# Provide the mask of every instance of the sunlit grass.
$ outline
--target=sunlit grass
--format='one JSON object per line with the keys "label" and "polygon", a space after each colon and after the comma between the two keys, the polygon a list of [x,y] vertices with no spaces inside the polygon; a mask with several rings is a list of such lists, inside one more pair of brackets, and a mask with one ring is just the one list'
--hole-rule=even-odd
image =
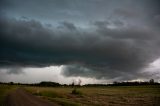
{"label": "sunlit grass", "polygon": [[147,105],[155,105],[155,106],[160,103],[160,86],[116,86],[112,87],[80,87],[75,89],[79,92],[81,92],[81,95],[76,95],[72,93],[74,89],[75,88],[67,87],[26,87],[27,90],[34,94],[39,96],[44,97],[59,104],[66,106],[70,103],[74,106],[79,105],[90,105],[94,106],[111,105],[121,105],[123,106],[128,105],[126,106],[134,105],[138,105],[138,106],[142,105],[146,106]]}

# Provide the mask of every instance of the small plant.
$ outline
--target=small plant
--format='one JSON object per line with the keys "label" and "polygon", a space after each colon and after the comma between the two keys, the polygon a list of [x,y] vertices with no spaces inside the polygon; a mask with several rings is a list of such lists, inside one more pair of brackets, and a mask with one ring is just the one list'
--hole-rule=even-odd
{"label": "small plant", "polygon": [[82,95],[82,92],[78,90],[75,88],[72,90],[72,94],[78,95]]}

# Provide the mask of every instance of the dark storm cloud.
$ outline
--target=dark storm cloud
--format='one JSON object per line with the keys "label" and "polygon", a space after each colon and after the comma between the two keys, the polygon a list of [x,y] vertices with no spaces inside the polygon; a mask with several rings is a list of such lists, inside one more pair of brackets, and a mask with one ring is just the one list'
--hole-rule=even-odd
{"label": "dark storm cloud", "polygon": [[9,5],[10,3],[6,0],[1,0],[0,3],[0,9],[3,9],[7,7],[7,6],[11,6]]}
{"label": "dark storm cloud", "polygon": [[68,29],[74,31],[72,30],[76,30],[76,26],[72,23],[68,22],[63,22],[59,23],[63,25],[58,26],[58,28],[63,28],[61,29],[66,28],[67,28],[68,31]]}
{"label": "dark storm cloud", "polygon": [[[44,27],[40,22],[33,20],[25,21],[27,20],[20,20],[5,18],[1,18],[0,24],[2,29],[0,32],[1,52],[0,54],[1,66],[15,65],[24,66],[33,66],[40,67],[57,64],[58,65],[64,64],[70,66],[66,66],[63,74],[67,76],[81,76],[101,78],[106,77],[104,78],[117,77],[121,74],[123,75],[127,73],[133,73],[135,74],[141,69],[158,57],[159,49],[158,51],[156,43],[157,37],[154,30],[154,32],[143,29],[136,29],[132,30],[129,28],[124,29],[120,31],[117,29],[113,29],[99,30],[102,28],[98,26],[97,30],[100,31],[89,33],[85,31],[79,32],[82,30],[74,31],[70,30],[70,26],[66,26],[66,24],[61,24],[68,28],[64,30],[58,29],[51,30]],[[79,67],[72,65],[74,66],[68,64],[79,64]],[[152,37],[152,39],[150,38],[149,33]]]}
{"label": "dark storm cloud", "polygon": [[[76,20],[74,16],[73,22],[69,20],[65,14],[62,21],[56,23],[60,24],[56,27],[52,27],[52,24],[47,27],[42,22],[38,21],[40,17],[40,13],[37,13],[37,21],[35,18],[35,11],[31,12],[25,8],[20,11],[28,11],[24,13],[31,14],[27,16],[33,15],[33,19],[29,17],[25,17],[23,13],[21,16],[26,18],[16,19],[12,17],[2,16],[0,18],[0,64],[1,67],[9,67],[18,66],[23,67],[27,66],[34,67],[43,67],[53,65],[67,65],[62,69],[65,70],[61,73],[66,76],[75,76],[94,77],[99,79],[103,78],[106,79],[110,79],[118,77],[121,79],[132,79],[144,76],[138,72],[159,57],[160,50],[159,49],[160,40],[159,33],[160,35],[159,26],[156,22],[158,22],[159,18],[158,7],[153,3],[150,4],[151,0],[147,0],[147,3],[141,2],[136,6],[135,10],[130,8],[132,2],[129,0],[122,3],[118,4],[120,2],[113,1],[108,3],[111,4],[109,7],[104,6],[104,4],[108,5],[105,1],[99,2],[95,0],[90,4],[90,0],[85,3],[81,3],[61,2],[56,1],[53,5],[54,8],[51,8],[51,3],[44,4],[49,6],[46,8],[53,10],[55,20],[57,21],[58,17],[62,17],[60,13],[66,13],[70,16],[76,15],[81,16],[82,20],[77,22],[83,22],[89,21],[86,15],[87,13],[91,18],[92,24],[88,24],[88,28],[81,28],[81,24],[75,24],[74,21],[80,20],[78,17]],[[48,16],[50,19],[53,18],[50,14],[46,13],[46,9],[40,12],[44,13],[44,17]],[[44,7],[43,6],[42,0],[37,8],[41,10],[40,7]],[[78,6],[83,4],[85,4],[83,9]],[[26,5],[32,5],[28,1]],[[97,17],[103,16],[103,20]],[[101,7],[100,9],[96,10],[95,6],[97,6],[96,8]],[[148,9],[148,7],[153,7],[155,8]],[[18,71],[13,70],[14,74]],[[59,6],[54,5],[59,3]],[[133,4],[137,4],[134,1]],[[58,13],[55,13],[56,9]],[[76,6],[72,5],[75,3]],[[107,10],[110,8],[112,10]],[[97,20],[94,19],[98,18]]]}

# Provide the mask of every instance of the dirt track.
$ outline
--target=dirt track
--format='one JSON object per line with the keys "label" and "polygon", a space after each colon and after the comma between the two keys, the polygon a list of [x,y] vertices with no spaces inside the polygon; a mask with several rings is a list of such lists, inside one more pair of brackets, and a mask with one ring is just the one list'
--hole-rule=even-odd
{"label": "dirt track", "polygon": [[33,95],[20,88],[16,90],[8,95],[6,99],[5,104],[4,106],[57,106],[57,105],[51,102],[44,100]]}

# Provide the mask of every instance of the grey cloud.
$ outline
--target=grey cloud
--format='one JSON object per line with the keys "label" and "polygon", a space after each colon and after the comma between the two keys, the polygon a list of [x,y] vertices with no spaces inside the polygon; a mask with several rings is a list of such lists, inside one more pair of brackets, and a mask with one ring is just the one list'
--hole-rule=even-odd
{"label": "grey cloud", "polygon": [[134,17],[141,15],[137,13],[139,12],[138,11],[125,9],[119,8],[114,10],[114,14],[127,18],[136,18]]}
{"label": "grey cloud", "polygon": [[[101,1],[95,0],[87,0],[83,1],[73,0],[60,0],[62,1],[56,0],[30,0],[25,1],[23,0],[1,0],[7,2],[9,2],[2,6],[8,7],[6,9],[5,7],[7,13],[15,17],[20,16],[31,17],[35,19],[36,18],[43,20],[52,22],[53,21],[60,21],[67,20],[76,22],[83,23],[87,22],[89,20],[93,21],[98,19],[106,19],[106,17],[110,17],[110,14],[114,13],[116,9],[117,10],[120,11],[115,13],[112,18],[118,18],[120,17],[119,13],[120,14],[131,17],[136,17],[138,13],[139,14],[143,13],[144,17],[147,17],[146,14],[152,13],[158,10],[159,9],[153,10],[153,9],[157,8],[159,3],[158,4],[158,0],[153,1],[151,0],[140,0],[142,1],[136,0],[123,0],[119,2],[120,1],[114,0],[99,0]],[[155,6],[154,8],[152,7]]]}
{"label": "grey cloud", "polygon": [[102,29],[106,29],[108,25],[109,25],[111,24],[107,21],[97,21],[93,23],[95,24],[94,25],[98,27],[96,28]]}
{"label": "grey cloud", "polygon": [[57,27],[59,28],[63,28],[61,29],[66,28],[72,31],[76,30],[76,27],[73,23],[67,22],[66,23],[65,21],[60,23],[61,25]]}
{"label": "grey cloud", "polygon": [[2,10],[8,8],[10,6],[11,6],[8,0],[1,0],[0,3],[0,10]]}
{"label": "grey cloud", "polygon": [[[123,76],[123,75],[127,78],[134,78],[130,76],[135,74],[134,79],[139,72],[139,71],[145,67],[154,60],[159,57],[159,52],[158,47],[154,41],[158,39],[156,35],[153,37],[155,31],[150,30],[138,29],[130,27],[125,28],[121,30],[115,29],[107,29],[100,30],[102,26],[97,26],[99,31],[88,32],[85,30],[81,30],[75,27],[73,23],[69,25],[74,26],[75,30],[73,32],[68,24],[63,26],[68,28],[64,30],[55,29],[49,30],[39,22],[34,20],[20,20],[5,18],[1,18],[0,24],[2,29],[0,32],[1,46],[0,60],[1,66],[12,66],[16,65],[24,67],[26,66],[37,67],[44,67],[50,65],[70,65],[65,67],[63,75],[70,76],[79,76],[101,78],[113,78]],[[144,36],[142,40],[140,36]],[[152,39],[149,37],[152,36]]]}
{"label": "grey cloud", "polygon": [[116,78],[122,76],[121,73],[121,72],[110,70],[109,71],[109,67],[107,66],[100,67],[98,66],[86,66],[86,67],[82,65],[73,64],[71,65],[67,65],[62,68],[64,70],[60,73],[63,74],[63,75],[68,77],[71,76],[75,76],[77,77],[82,76],[88,78],[89,76],[89,78],[104,79],[111,79]]}
{"label": "grey cloud", "polygon": [[117,26],[121,27],[125,24],[123,22],[119,20],[116,20],[113,22],[115,26]]}
{"label": "grey cloud", "polygon": [[15,67],[9,68],[7,70],[7,74],[24,74],[23,70],[19,67],[13,66]]}
{"label": "grey cloud", "polygon": [[160,15],[156,15],[153,17],[154,23],[155,24],[160,28]]}
{"label": "grey cloud", "polygon": [[71,65],[67,65],[62,68],[64,70],[60,73],[63,75],[67,77],[71,77],[71,76],[75,77],[79,77],[83,76],[81,77],[91,78],[95,78],[99,80],[103,79],[107,80],[111,80],[109,81],[113,82],[118,80],[119,81],[128,81],[136,79],[142,79],[147,80],[153,78],[156,80],[159,80],[159,75],[158,71],[157,73],[136,71],[130,71],[126,72],[114,70],[113,69],[109,69],[109,67],[88,67],[90,68],[81,65],[77,65],[73,64]]}
{"label": "grey cloud", "polygon": [[[0,63],[0,67],[11,67],[15,66],[24,67],[43,67],[53,65],[65,65],[63,75],[68,76],[75,76],[94,77],[98,79],[104,78],[106,79],[110,79],[118,77],[124,80],[127,79],[132,79],[143,76],[139,72],[143,69],[150,63],[159,57],[160,50],[159,49],[160,40],[159,33],[159,27],[155,21],[159,20],[158,11],[159,8],[153,3],[151,6],[149,5],[151,1],[147,0],[147,3],[141,2],[132,10],[127,9],[134,4],[137,4],[137,2],[133,2],[129,0],[121,2],[114,1],[110,2],[105,1],[101,2],[95,1],[93,2],[89,1],[79,3],[78,1],[74,1],[73,3],[66,1],[63,2],[55,1],[54,4],[49,2],[40,1],[36,10],[31,1],[25,1],[27,6],[32,7],[27,9],[24,5],[25,3],[16,8],[16,4],[13,5],[13,10],[17,11],[24,18],[19,19],[17,18],[0,16]],[[58,27],[52,27],[52,24],[48,26],[43,24],[43,19],[39,21],[37,20],[41,19],[41,12],[44,19],[48,16],[48,20],[52,19],[58,23]],[[79,18],[75,17],[70,18],[71,16],[61,14],[62,11],[75,11],[75,14],[81,14]],[[77,22],[82,23],[93,21],[92,25],[88,24],[88,28],[80,28],[82,26],[73,22]],[[5,10],[12,15],[12,10]],[[46,10],[44,9],[44,5],[48,5]],[[121,17],[123,15],[129,19],[125,19]],[[14,73],[19,73],[19,71],[13,70]],[[156,8],[147,8],[154,6]],[[34,6],[37,2],[33,2]],[[116,9],[120,9],[119,10],[115,12]],[[34,10],[33,13],[29,11]],[[22,4],[21,2],[17,2],[17,3]],[[13,71],[9,71],[10,74]],[[36,14],[37,11],[41,11],[39,12]],[[36,21],[35,16],[37,19]]]}

